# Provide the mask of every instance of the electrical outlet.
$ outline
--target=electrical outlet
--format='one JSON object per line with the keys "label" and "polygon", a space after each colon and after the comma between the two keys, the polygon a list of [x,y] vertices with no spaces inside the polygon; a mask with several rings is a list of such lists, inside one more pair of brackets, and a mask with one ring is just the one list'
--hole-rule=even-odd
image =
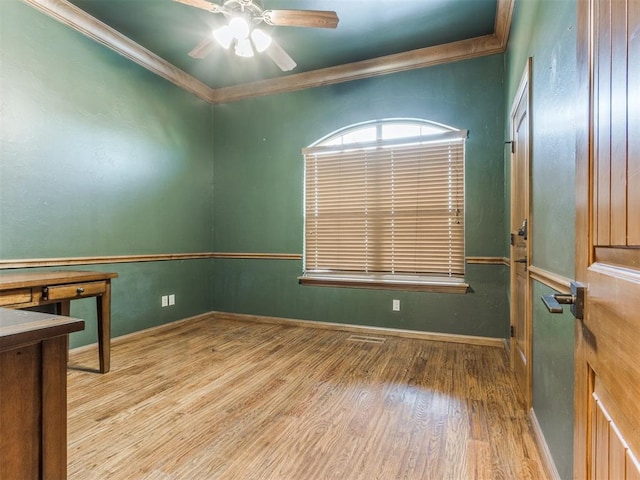
{"label": "electrical outlet", "polygon": [[167,307],[169,304],[169,299],[167,295],[163,295],[161,298],[161,306],[163,307]]}
{"label": "electrical outlet", "polygon": [[171,306],[175,305],[175,294],[170,294],[169,297],[168,301],[169,306]]}
{"label": "electrical outlet", "polygon": [[398,299],[394,299],[392,302],[392,310],[395,311],[400,311],[400,300]]}

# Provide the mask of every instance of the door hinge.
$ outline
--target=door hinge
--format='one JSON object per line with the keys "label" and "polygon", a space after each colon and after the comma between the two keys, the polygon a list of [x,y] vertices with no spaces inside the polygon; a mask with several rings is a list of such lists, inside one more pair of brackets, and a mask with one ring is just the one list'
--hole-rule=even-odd
{"label": "door hinge", "polygon": [[513,325],[511,325],[510,328],[510,337],[515,337],[515,329]]}
{"label": "door hinge", "polygon": [[509,141],[506,141],[505,144],[510,144],[511,149],[511,153],[514,154],[515,154],[515,141],[513,140]]}

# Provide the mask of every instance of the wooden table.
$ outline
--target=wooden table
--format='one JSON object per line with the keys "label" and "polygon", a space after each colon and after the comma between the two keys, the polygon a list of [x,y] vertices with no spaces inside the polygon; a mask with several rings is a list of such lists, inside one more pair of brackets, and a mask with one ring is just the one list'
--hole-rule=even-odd
{"label": "wooden table", "polygon": [[8,479],[67,479],[67,378],[66,369],[68,333],[84,329],[84,321],[73,318],[27,311],[0,308],[0,477]]}
{"label": "wooden table", "polygon": [[99,356],[99,369],[102,374],[110,371],[110,303],[111,279],[117,277],[118,273],[112,273],[85,271],[60,271],[52,272],[9,273],[0,273],[0,307],[15,309],[51,304],[58,304],[57,314],[68,316],[70,312],[70,300],[91,297],[96,297]]}

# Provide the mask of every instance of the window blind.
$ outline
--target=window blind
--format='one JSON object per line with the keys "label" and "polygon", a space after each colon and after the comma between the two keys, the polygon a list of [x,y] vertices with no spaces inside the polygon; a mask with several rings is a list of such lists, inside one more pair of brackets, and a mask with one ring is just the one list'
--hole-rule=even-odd
{"label": "window blind", "polygon": [[441,136],[444,140],[407,144],[386,145],[382,142],[338,148],[319,147],[304,149],[305,165],[305,274],[325,273],[446,276],[455,277],[464,275],[464,145],[465,131]]}

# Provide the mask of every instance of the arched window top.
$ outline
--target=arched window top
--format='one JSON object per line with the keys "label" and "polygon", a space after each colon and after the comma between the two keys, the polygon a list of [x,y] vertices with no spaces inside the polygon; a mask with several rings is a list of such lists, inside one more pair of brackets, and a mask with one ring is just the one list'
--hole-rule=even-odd
{"label": "arched window top", "polygon": [[410,140],[422,139],[426,141],[451,133],[466,137],[467,132],[443,124],[421,119],[405,118],[388,119],[371,121],[348,126],[335,131],[313,143],[310,147],[335,147],[376,143],[383,142]]}
{"label": "arched window top", "polygon": [[468,286],[464,282],[464,164],[466,131],[429,121],[413,119],[388,119],[348,126],[324,137],[302,151],[305,161],[305,188],[304,275],[300,282],[328,285],[352,285],[381,287],[429,289],[433,288],[464,292]]}

